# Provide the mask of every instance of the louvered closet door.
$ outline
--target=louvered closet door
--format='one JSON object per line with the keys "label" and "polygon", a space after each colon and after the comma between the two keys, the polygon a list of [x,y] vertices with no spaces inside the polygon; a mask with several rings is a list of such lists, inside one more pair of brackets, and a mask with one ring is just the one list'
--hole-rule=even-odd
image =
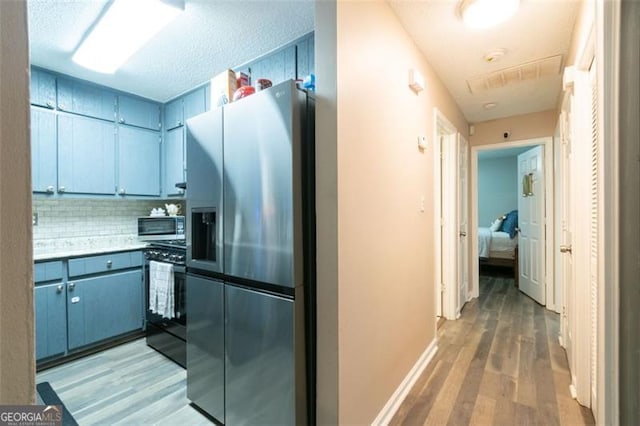
{"label": "louvered closet door", "polygon": [[601,203],[600,184],[601,180],[600,173],[600,154],[598,120],[598,97],[596,73],[596,64],[595,59],[591,66],[589,74],[591,86],[591,157],[590,180],[590,279],[591,305],[591,408],[597,407],[597,376],[598,344],[598,303],[600,243],[600,219]]}

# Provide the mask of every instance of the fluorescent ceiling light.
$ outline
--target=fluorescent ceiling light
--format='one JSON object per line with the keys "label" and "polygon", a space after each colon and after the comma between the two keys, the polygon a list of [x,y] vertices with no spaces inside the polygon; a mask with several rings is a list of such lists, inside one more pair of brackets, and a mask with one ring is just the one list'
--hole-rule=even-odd
{"label": "fluorescent ceiling light", "polygon": [[121,66],[138,50],[165,26],[184,10],[184,0],[114,0],[95,26],[83,41],[73,56],[73,61],[82,66],[101,73],[113,73]]}
{"label": "fluorescent ceiling light", "polygon": [[462,3],[461,10],[461,15],[464,22],[468,27],[475,28],[487,28],[496,25],[505,21],[515,14],[519,6],[519,0],[467,0]]}

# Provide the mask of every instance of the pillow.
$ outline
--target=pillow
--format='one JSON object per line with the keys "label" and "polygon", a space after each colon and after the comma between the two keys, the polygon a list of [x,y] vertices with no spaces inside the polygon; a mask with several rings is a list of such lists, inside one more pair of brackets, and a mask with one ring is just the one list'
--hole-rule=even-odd
{"label": "pillow", "polygon": [[508,233],[511,239],[513,239],[517,233],[516,229],[518,225],[518,210],[513,210],[507,214],[505,219],[502,224],[500,231]]}
{"label": "pillow", "polygon": [[500,228],[505,218],[505,216],[499,216],[490,226],[490,231],[493,232],[497,232]]}

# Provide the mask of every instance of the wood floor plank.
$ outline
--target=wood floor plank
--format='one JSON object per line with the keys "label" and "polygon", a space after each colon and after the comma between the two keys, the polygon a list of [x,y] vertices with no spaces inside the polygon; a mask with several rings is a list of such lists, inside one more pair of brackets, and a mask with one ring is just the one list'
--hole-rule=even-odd
{"label": "wood floor plank", "polygon": [[569,373],[565,353],[558,343],[559,322],[558,315],[547,310],[519,291],[508,278],[481,276],[479,297],[466,304],[459,320],[444,322],[438,330],[438,351],[431,365],[427,367],[392,420],[391,425],[441,425],[446,423],[452,425],[578,425],[593,424],[593,417],[589,409],[579,405],[569,394]]}
{"label": "wood floor plank", "polygon": [[[212,424],[209,420],[192,407],[186,397],[186,371],[182,368],[150,348],[141,339],[37,373],[37,382],[49,381],[76,420],[81,425],[109,425],[118,423],[128,425],[144,425],[160,423],[186,426]],[[169,418],[174,418],[174,423],[169,422]]]}

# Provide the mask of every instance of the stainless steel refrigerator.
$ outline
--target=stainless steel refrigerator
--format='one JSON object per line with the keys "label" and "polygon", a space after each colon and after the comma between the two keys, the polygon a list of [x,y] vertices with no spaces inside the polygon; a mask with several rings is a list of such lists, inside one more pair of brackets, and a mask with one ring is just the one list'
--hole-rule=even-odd
{"label": "stainless steel refrigerator", "polygon": [[315,355],[315,222],[313,98],[297,88],[293,81],[288,81],[187,121],[187,304],[190,316],[187,331],[187,393],[190,400],[217,420],[226,424],[306,424],[313,411]]}

